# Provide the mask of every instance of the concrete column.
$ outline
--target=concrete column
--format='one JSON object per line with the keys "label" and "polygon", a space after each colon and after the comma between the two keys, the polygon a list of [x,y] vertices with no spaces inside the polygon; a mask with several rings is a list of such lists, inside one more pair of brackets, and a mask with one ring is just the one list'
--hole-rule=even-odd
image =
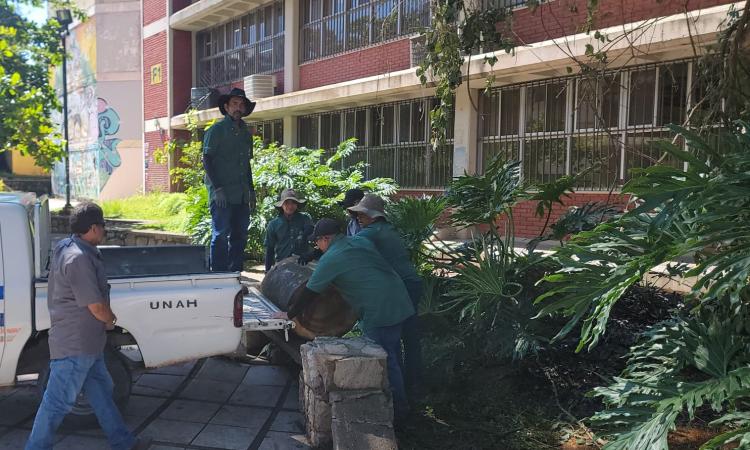
{"label": "concrete column", "polygon": [[299,8],[297,8],[298,2],[291,0],[285,0],[285,5],[284,18],[285,22],[284,41],[284,92],[287,93],[299,90],[299,46],[300,38],[299,29],[300,19]]}
{"label": "concrete column", "polygon": [[288,115],[283,117],[283,137],[282,144],[291,147],[296,147],[299,145],[298,140],[298,120],[297,116]]}
{"label": "concrete column", "polygon": [[475,108],[478,104],[479,93],[478,89],[467,90],[466,86],[462,85],[457,89],[455,101],[454,149],[453,158],[453,177],[461,176],[465,173],[472,174],[476,172],[478,157],[477,133],[478,121],[478,112]]}

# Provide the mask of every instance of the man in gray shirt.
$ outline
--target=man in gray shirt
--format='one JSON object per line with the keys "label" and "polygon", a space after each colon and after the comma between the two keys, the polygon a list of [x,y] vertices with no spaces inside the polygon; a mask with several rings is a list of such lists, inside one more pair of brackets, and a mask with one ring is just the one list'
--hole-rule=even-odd
{"label": "man in gray shirt", "polygon": [[145,442],[137,442],[132,433],[128,430],[112,397],[113,383],[106,367],[103,354],[107,339],[106,332],[113,329],[117,320],[109,305],[109,288],[101,255],[96,246],[104,241],[105,225],[102,209],[94,203],[83,203],[75,208],[70,218],[72,236],[59,242],[53,253],[48,282],[48,304],[51,320],[51,327],[49,332],[50,366],[49,380],[35,419],[32,431],[25,450],[52,449],[56,430],[72,408],[79,393],[84,392],[108,438],[112,450],[127,450],[144,447]]}

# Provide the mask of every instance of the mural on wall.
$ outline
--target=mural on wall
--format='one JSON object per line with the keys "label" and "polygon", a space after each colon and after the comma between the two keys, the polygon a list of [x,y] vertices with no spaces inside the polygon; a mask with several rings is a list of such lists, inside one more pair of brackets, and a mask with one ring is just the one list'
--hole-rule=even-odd
{"label": "mural on wall", "polygon": [[[122,163],[117,147],[121,140],[114,136],[120,128],[120,117],[116,110],[104,99],[96,96],[96,33],[94,17],[74,29],[68,39],[68,126],[69,136],[71,197],[96,199],[113,173]],[[65,166],[63,160],[54,165],[52,176],[53,192],[57,195],[65,195]],[[62,96],[62,72],[59,68],[54,75],[53,83]],[[55,118],[62,127],[62,113],[58,112]]]}

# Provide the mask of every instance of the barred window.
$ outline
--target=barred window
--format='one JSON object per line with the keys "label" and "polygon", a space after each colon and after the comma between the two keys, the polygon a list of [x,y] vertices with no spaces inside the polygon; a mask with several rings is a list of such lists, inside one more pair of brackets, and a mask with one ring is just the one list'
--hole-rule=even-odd
{"label": "barred window", "polygon": [[428,189],[443,189],[452,178],[453,155],[453,125],[450,124],[446,144],[434,151],[429,141],[429,112],[436,104],[437,100],[433,98],[423,98],[401,102],[378,105],[299,117],[298,121],[299,143],[307,148],[325,148],[329,157],[339,143],[354,136],[358,140],[356,150],[341,162],[341,168],[350,167],[361,162],[365,163],[364,173],[367,179],[378,177],[391,177],[402,187]]}
{"label": "barred window", "polygon": [[265,145],[275,142],[280,144],[283,140],[283,120],[279,119],[278,120],[274,120],[258,122],[253,122],[249,124],[250,127],[254,127],[254,136],[260,136]]}
{"label": "barred window", "polygon": [[198,66],[197,75],[199,86],[212,87],[233,83],[249,75],[275,72],[283,69],[284,59],[284,0],[278,0],[269,5],[257,8],[244,15],[218,26],[198,32],[196,36],[196,42]]}
{"label": "barred window", "polygon": [[302,62],[316,59],[390,40],[402,36],[413,34],[429,24],[430,16],[430,0],[299,0],[301,12],[301,39],[300,58]]}
{"label": "barred window", "polygon": [[690,60],[634,67],[596,77],[576,76],[544,80],[500,87],[481,97],[481,119],[479,124],[480,146],[480,167],[485,167],[495,156],[522,161],[524,179],[531,183],[546,183],[568,174],[584,174],[578,181],[577,189],[606,190],[619,185],[628,179],[630,170],[657,164],[681,164],[661,154],[652,145],[655,140],[672,137],[666,125],[685,122],[690,88],[688,75],[694,66]]}

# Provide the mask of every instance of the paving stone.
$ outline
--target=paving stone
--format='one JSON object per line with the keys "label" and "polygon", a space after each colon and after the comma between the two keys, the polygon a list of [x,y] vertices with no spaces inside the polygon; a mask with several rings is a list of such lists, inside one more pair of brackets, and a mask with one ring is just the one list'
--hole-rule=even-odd
{"label": "paving stone", "polygon": [[271,413],[271,409],[253,407],[222,405],[218,411],[210,421],[211,424],[253,428],[259,429],[265,424]]}
{"label": "paving stone", "polygon": [[295,449],[308,450],[312,448],[308,443],[304,435],[299,435],[292,433],[285,433],[269,431],[264,438],[258,450],[290,450]]}
{"label": "paving stone", "polygon": [[299,391],[299,387],[295,384],[288,393],[283,406],[284,409],[289,409],[299,411],[300,407]]}
{"label": "paving stone", "polygon": [[258,366],[250,366],[242,382],[243,384],[250,385],[260,385],[281,386],[285,386],[289,377],[292,375],[284,368],[273,366]]}
{"label": "paving stone", "polygon": [[168,397],[173,393],[184,379],[186,377],[182,376],[148,373],[142,375],[134,386],[133,385],[132,393],[138,395],[147,395],[161,397]]}
{"label": "paving stone", "polygon": [[110,448],[108,441],[104,438],[84,436],[66,436],[58,443],[54,447],[55,450],[79,450],[83,449],[90,450],[109,450]]}
{"label": "paving stone", "polygon": [[180,393],[179,397],[187,399],[217,402],[226,402],[230,397],[237,387],[237,383],[228,383],[219,381],[209,380],[193,379],[184,390]]}
{"label": "paving stone", "polygon": [[215,403],[211,403],[187,400],[176,400],[164,411],[160,414],[159,418],[192,422],[207,423],[219,409],[220,405]]}
{"label": "paving stone", "polygon": [[205,428],[193,441],[192,444],[198,446],[214,447],[228,449],[244,450],[251,444],[258,432],[257,429],[208,424]]}
{"label": "paving stone", "polygon": [[39,399],[35,390],[31,389],[17,389],[14,393],[4,400],[0,401],[0,425],[6,425],[15,426],[23,423],[33,418],[38,408],[39,403]]}
{"label": "paving stone", "polygon": [[185,447],[180,447],[161,445],[153,445],[147,450],[185,450]]}
{"label": "paving stone", "polygon": [[[146,418],[145,416],[122,416],[127,428],[132,431],[136,429],[145,422]],[[101,437],[106,437],[104,430],[98,425],[94,425],[93,427],[86,429],[76,430],[74,434],[79,434],[88,436]]]}
{"label": "paving stone", "polygon": [[[18,429],[10,431],[9,433],[0,436],[0,450],[16,450],[23,449],[28,439],[31,430],[16,430]],[[55,442],[59,442],[64,436],[57,434],[55,437]]]}
{"label": "paving stone", "polygon": [[280,411],[276,417],[270,428],[271,431],[298,433],[305,433],[305,426],[304,417],[301,413],[295,412]]}
{"label": "paving stone", "polygon": [[122,412],[123,415],[128,415],[140,417],[146,417],[152,414],[157,408],[163,404],[166,400],[162,398],[158,398],[135,395],[131,395],[126,408]]}
{"label": "paving stone", "polygon": [[214,380],[218,381],[239,383],[245,376],[249,366],[220,358],[211,358],[206,361],[197,374],[195,378]]}
{"label": "paving stone", "polygon": [[271,407],[275,406],[279,398],[283,392],[283,387],[277,386],[264,386],[240,385],[232,396],[229,401],[230,404],[248,406],[264,406]]}
{"label": "paving stone", "polygon": [[198,361],[189,361],[187,362],[181,363],[149,370],[148,373],[150,374],[175,375],[184,376],[188,375]]}
{"label": "paving stone", "polygon": [[167,442],[177,444],[189,444],[199,433],[204,428],[204,424],[189,422],[160,419],[155,419],[138,437],[151,438],[160,442]]}

